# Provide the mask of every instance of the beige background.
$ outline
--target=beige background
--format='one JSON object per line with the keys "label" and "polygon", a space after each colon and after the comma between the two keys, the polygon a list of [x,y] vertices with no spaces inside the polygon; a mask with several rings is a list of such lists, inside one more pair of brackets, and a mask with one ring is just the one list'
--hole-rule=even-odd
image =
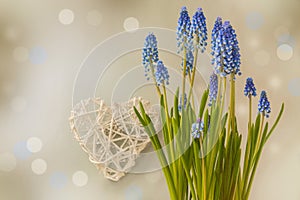
{"label": "beige background", "polygon": [[[93,47],[108,37],[131,28],[156,27],[175,29],[180,7],[186,5],[192,14],[198,6],[203,7],[210,31],[216,17],[220,16],[231,21],[238,33],[242,57],[242,77],[238,78],[238,114],[241,130],[245,130],[247,102],[242,93],[244,81],[247,76],[253,76],[258,89],[266,89],[272,105],[272,114],[269,121],[273,121],[282,101],[286,102],[286,110],[283,119],[265,148],[254,184],[251,199],[260,200],[266,199],[275,200],[287,199],[292,200],[300,200],[300,148],[299,144],[300,132],[299,114],[300,110],[300,62],[299,45],[300,37],[299,18],[300,0],[251,0],[209,0],[203,1],[169,0],[165,1],[153,0],[98,0],[74,1],[0,0],[0,137],[0,200],[21,200],[110,199],[168,199],[167,187],[160,172],[136,175],[130,174],[117,183],[106,180],[96,170],[70,134],[68,120],[71,108],[72,90],[74,81],[81,63]],[[122,69],[122,64],[131,62],[134,67],[138,61],[122,60],[111,69],[116,72]],[[106,89],[102,98],[108,98],[113,83],[107,82],[102,85]],[[110,74],[112,80],[117,80],[119,76]],[[135,57],[140,60],[140,54]],[[63,9],[70,9],[65,13]]]}

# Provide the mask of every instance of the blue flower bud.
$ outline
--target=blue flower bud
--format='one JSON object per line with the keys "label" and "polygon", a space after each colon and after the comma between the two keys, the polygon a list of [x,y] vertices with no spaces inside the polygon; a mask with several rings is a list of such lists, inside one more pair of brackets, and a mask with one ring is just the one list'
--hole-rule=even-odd
{"label": "blue flower bud", "polygon": [[270,102],[268,100],[267,95],[265,91],[262,91],[261,94],[260,99],[258,105],[258,111],[264,115],[264,116],[269,117],[269,113],[271,112]]}
{"label": "blue flower bud", "polygon": [[253,82],[253,79],[249,77],[250,78],[247,78],[244,90],[244,95],[248,97],[252,96],[256,96],[257,95],[255,86]]}

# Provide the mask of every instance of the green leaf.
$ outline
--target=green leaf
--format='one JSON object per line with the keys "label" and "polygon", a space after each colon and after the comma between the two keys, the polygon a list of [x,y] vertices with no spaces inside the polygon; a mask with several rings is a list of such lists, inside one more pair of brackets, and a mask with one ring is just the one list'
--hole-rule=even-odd
{"label": "green leaf", "polygon": [[267,135],[265,142],[266,141],[267,141],[278,124],[278,123],[280,120],[284,110],[284,103],[282,103],[280,111],[278,115],[274,124]]}
{"label": "green leaf", "polygon": [[206,89],[203,94],[201,100],[199,111],[199,118],[202,118],[204,112],[204,108],[205,109],[208,97],[209,90],[207,89]]}

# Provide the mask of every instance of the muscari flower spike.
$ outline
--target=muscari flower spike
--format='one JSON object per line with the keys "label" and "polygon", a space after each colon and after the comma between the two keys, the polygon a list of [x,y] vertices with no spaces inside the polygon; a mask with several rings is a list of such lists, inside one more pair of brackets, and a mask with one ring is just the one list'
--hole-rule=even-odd
{"label": "muscari flower spike", "polygon": [[[214,26],[212,30],[212,36],[211,34],[212,39],[211,44],[212,49],[212,53],[210,54],[214,55],[214,51],[216,44],[216,40],[218,36],[219,31],[222,27],[222,19],[221,17],[217,17],[216,21],[215,22]],[[212,61],[212,64],[214,64],[214,58]]]}
{"label": "muscari flower spike", "polygon": [[155,78],[158,86],[160,86],[162,84],[169,84],[169,76],[167,68],[166,68],[161,60],[160,59],[157,63],[156,71],[155,74]]}
{"label": "muscari flower spike", "polygon": [[199,138],[200,138],[202,133],[203,133],[204,129],[204,122],[200,119],[198,119],[197,122],[192,124],[191,130],[191,134],[194,139]]}
{"label": "muscari flower spike", "polygon": [[248,97],[253,96],[257,96],[255,85],[254,86],[253,80],[250,76],[249,78],[247,78],[244,90],[244,95]]}
{"label": "muscari flower spike", "polygon": [[[180,99],[179,102],[180,100],[178,107],[179,112],[183,111],[182,110],[182,95],[180,95]],[[187,100],[187,96],[185,92],[184,96],[184,100],[183,107],[186,108]]]}
{"label": "muscari flower spike", "polygon": [[177,37],[177,41],[178,53],[182,52],[184,47],[187,49],[192,50],[193,50],[192,39],[193,38],[191,28],[191,23],[189,15],[186,7],[184,7],[186,6],[182,7],[178,21],[177,32],[176,30]]}
{"label": "muscari flower spike", "polygon": [[193,34],[197,35],[199,39],[199,43],[197,44],[196,45],[197,48],[201,50],[202,54],[205,50],[207,45],[207,35],[206,18],[202,10],[202,8],[198,8],[193,17],[192,22],[192,34]]}
{"label": "muscari flower spike", "polygon": [[258,105],[258,111],[268,118],[269,117],[269,113],[271,112],[270,102],[268,100],[267,95],[265,91],[262,91],[261,94],[260,99]]}
{"label": "muscari flower spike", "polygon": [[153,68],[153,63],[156,63],[159,59],[158,54],[157,41],[156,37],[153,33],[149,33],[147,37],[145,38],[144,47],[142,51],[142,63],[145,69],[145,75],[147,78],[148,81],[150,78],[149,73],[151,69],[152,66]]}
{"label": "muscari flower spike", "polygon": [[210,82],[209,95],[210,99],[209,102],[209,106],[211,106],[213,101],[216,101],[218,92],[218,77],[214,72],[210,77]]}
{"label": "muscari flower spike", "polygon": [[[186,76],[190,71],[191,73],[193,69],[194,57],[193,52],[189,50],[186,52]],[[181,62],[182,69],[183,71],[183,62],[184,62],[182,58],[182,64]]]}
{"label": "muscari flower spike", "polygon": [[218,33],[215,41],[215,45],[213,50],[213,54],[214,58],[213,61],[215,73],[219,74],[223,77],[228,76],[226,75],[232,74],[237,75],[235,74],[241,75],[240,68],[240,56],[238,43],[236,34],[229,21],[225,21]]}

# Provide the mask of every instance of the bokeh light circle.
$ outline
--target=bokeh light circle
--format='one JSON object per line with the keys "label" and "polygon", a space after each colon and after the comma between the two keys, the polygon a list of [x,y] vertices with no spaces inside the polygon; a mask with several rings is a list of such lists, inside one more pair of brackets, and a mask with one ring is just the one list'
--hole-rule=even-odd
{"label": "bokeh light circle", "polygon": [[66,185],[67,181],[67,177],[64,173],[60,172],[54,172],[50,177],[50,185],[55,189],[61,189]]}
{"label": "bokeh light circle", "polygon": [[129,17],[125,19],[123,25],[124,29],[127,31],[133,31],[139,28],[139,22],[136,18],[132,17]]}
{"label": "bokeh light circle", "polygon": [[300,76],[299,78],[295,78],[291,80],[290,81],[288,85],[288,89],[291,94],[291,95],[299,97],[300,95]]}
{"label": "bokeh light circle", "polygon": [[258,12],[250,12],[246,17],[246,23],[249,29],[256,30],[260,28],[263,24],[264,23],[264,19],[262,14]]}
{"label": "bokeh light circle", "polygon": [[42,64],[46,61],[47,57],[47,54],[44,48],[40,47],[35,47],[30,50],[29,58],[31,63],[34,64]]}
{"label": "bokeh light circle", "polygon": [[88,182],[88,176],[85,172],[81,171],[78,171],[74,173],[72,177],[72,180],[73,184],[79,187],[85,186]]}
{"label": "bokeh light circle", "polygon": [[17,159],[24,160],[28,159],[31,155],[31,151],[30,153],[27,148],[26,141],[20,141],[16,143],[14,147],[14,154]]}
{"label": "bokeh light circle", "polygon": [[27,148],[30,152],[34,153],[39,152],[42,148],[43,144],[41,140],[39,138],[35,137],[32,137],[28,139],[27,142]]}
{"label": "bokeh light circle", "polygon": [[45,160],[41,159],[35,159],[31,164],[31,166],[32,172],[38,175],[41,175],[45,173],[47,169],[47,164]]}
{"label": "bokeh light circle", "polygon": [[286,61],[292,58],[293,54],[293,49],[290,45],[286,44],[282,44],[278,46],[277,51],[277,55],[280,60],[285,61]]}
{"label": "bokeh light circle", "polygon": [[139,200],[143,199],[143,193],[141,188],[135,185],[130,185],[130,186],[126,188],[125,193],[125,200]]}
{"label": "bokeh light circle", "polygon": [[64,9],[62,10],[61,10],[58,17],[61,24],[62,23],[64,25],[68,25],[72,23],[73,23],[74,19],[74,14],[72,10],[68,9]]}

